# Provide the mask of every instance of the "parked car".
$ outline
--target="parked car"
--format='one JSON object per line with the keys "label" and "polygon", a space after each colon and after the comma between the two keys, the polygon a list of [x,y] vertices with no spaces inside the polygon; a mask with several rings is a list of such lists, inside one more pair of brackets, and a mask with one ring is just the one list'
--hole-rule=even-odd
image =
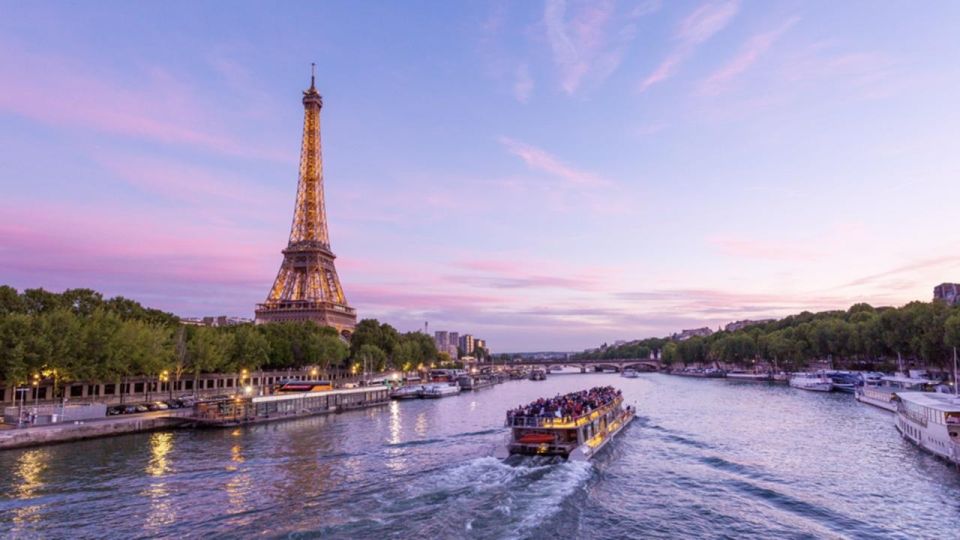
{"label": "parked car", "polygon": [[137,406],[135,405],[126,405],[124,406],[123,407],[123,414],[131,414],[139,412]]}
{"label": "parked car", "polygon": [[135,405],[135,412],[140,413],[149,412],[150,409],[145,405],[141,404],[139,405]]}
{"label": "parked car", "polygon": [[165,402],[161,401],[157,401],[148,405],[148,408],[153,411],[162,410],[166,410],[170,408]]}
{"label": "parked car", "polygon": [[111,406],[107,408],[107,415],[110,416],[124,414],[126,406],[116,405],[115,406]]}
{"label": "parked car", "polygon": [[162,401],[171,409],[178,409],[182,407],[182,404],[178,401],[180,400],[172,399]]}

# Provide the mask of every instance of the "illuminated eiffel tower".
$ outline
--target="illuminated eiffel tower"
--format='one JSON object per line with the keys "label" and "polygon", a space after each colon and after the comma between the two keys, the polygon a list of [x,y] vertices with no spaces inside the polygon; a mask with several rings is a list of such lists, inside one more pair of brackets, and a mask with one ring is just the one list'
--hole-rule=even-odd
{"label": "illuminated eiffel tower", "polygon": [[288,246],[282,251],[284,258],[274,283],[265,302],[256,306],[256,323],[288,321],[313,321],[319,324],[336,328],[341,335],[350,336],[356,323],[356,311],[348,305],[334,265],[335,255],[331,252],[325,212],[320,126],[322,98],[315,86],[315,73],[311,73],[311,87],[304,92],[303,103],[305,111],[297,195]]}

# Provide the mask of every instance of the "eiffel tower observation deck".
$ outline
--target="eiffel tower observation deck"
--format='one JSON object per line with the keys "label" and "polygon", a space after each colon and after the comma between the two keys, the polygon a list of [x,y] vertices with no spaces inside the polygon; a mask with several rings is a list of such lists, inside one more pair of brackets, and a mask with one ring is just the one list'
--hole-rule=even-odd
{"label": "eiffel tower observation deck", "polygon": [[288,321],[313,321],[319,324],[336,328],[341,335],[350,336],[356,323],[356,312],[347,303],[334,263],[335,257],[331,250],[325,211],[320,122],[322,98],[315,86],[315,74],[311,74],[311,87],[303,93],[304,122],[297,195],[288,245],[283,251],[283,262],[265,302],[258,304],[255,311],[257,323]]}

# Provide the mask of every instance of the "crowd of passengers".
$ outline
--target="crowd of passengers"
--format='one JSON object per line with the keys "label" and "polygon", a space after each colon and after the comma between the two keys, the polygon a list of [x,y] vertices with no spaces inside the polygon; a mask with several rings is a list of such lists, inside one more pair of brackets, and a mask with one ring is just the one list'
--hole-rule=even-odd
{"label": "crowd of passengers", "polygon": [[611,386],[604,386],[557,396],[553,398],[541,398],[527,405],[508,411],[508,419],[519,417],[562,418],[569,419],[588,414],[592,411],[609,403],[621,396],[621,391]]}

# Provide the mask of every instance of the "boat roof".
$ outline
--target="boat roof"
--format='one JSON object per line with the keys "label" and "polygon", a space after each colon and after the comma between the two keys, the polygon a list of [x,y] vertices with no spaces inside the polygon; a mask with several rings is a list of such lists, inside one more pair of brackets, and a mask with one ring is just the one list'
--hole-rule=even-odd
{"label": "boat roof", "polygon": [[252,398],[252,402],[257,403],[277,401],[284,401],[294,399],[298,399],[306,397],[316,397],[332,395],[339,395],[360,393],[385,389],[385,387],[380,386],[368,387],[349,389],[341,389],[325,391],[303,392],[297,392],[276,394],[265,396],[257,396]]}
{"label": "boat roof", "polygon": [[952,394],[929,392],[898,392],[897,395],[902,401],[906,401],[944,412],[956,412],[960,413],[960,397]]}

